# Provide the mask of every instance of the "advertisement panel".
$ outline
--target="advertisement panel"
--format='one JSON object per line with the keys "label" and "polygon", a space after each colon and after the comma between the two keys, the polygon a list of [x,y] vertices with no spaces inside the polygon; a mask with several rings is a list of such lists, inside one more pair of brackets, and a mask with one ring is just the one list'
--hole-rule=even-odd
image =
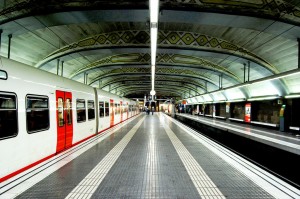
{"label": "advertisement panel", "polygon": [[244,120],[246,123],[250,123],[251,121],[251,103],[247,103],[246,105],[245,103],[245,116]]}

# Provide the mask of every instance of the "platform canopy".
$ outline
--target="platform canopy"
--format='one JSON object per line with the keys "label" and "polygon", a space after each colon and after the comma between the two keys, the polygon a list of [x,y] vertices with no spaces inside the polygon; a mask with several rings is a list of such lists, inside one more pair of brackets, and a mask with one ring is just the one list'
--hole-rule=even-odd
{"label": "platform canopy", "polygon": [[[300,2],[295,0],[227,0],[160,0],[159,6],[158,32],[155,77],[155,90],[158,97],[164,98],[173,97],[177,99],[193,99],[195,103],[210,99],[214,101],[223,100],[246,99],[261,96],[284,96],[300,93],[299,53],[300,23]],[[11,45],[10,58],[37,68],[75,80],[128,98],[141,97],[150,93],[151,86],[149,2],[144,0],[121,0],[117,1],[105,0],[49,0],[45,1],[31,0],[5,0],[0,3],[1,55],[7,58],[8,54],[9,38],[11,36]],[[63,64],[63,74],[61,70]]]}

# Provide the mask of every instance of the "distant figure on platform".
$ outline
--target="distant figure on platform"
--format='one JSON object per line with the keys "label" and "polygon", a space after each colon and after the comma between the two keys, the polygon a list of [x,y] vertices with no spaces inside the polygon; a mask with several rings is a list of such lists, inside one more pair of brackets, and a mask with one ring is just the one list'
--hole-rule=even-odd
{"label": "distant figure on platform", "polygon": [[154,107],[152,107],[151,112],[152,110],[152,114],[153,116],[154,108]]}
{"label": "distant figure on platform", "polygon": [[146,111],[147,115],[149,115],[150,111],[147,106]]}

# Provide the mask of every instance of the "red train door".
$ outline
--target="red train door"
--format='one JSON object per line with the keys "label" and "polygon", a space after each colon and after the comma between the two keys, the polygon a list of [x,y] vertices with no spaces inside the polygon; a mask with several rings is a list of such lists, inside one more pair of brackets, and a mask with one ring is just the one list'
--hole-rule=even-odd
{"label": "red train door", "polygon": [[72,145],[73,133],[72,109],[72,93],[70,92],[58,91],[57,89],[56,93],[56,97],[57,117],[57,145],[56,152],[59,152],[65,149],[70,147]]}
{"label": "red train door", "polygon": [[110,126],[113,126],[114,124],[114,100],[110,99]]}

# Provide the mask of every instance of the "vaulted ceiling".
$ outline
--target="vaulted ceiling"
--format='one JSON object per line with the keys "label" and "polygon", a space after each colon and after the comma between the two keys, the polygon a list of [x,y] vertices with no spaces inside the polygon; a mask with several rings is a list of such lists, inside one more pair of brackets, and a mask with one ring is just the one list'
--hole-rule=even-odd
{"label": "vaulted ceiling", "polygon": [[[241,84],[247,79],[244,69],[244,64],[250,67],[249,81],[251,81],[298,68],[298,42],[296,38],[300,38],[300,2],[295,0],[284,1],[280,0],[227,0],[160,0],[160,5],[157,59],[155,86],[157,96],[164,97],[175,97],[179,99],[200,95],[223,88]],[[11,45],[10,58],[37,68],[97,87],[125,97],[140,97],[150,93],[151,86],[149,9],[149,1],[125,0],[114,1],[100,0],[96,1],[86,0],[5,0],[0,2],[1,55],[7,57],[8,53],[9,38],[11,34]],[[281,94],[300,92],[300,84],[299,77],[281,81]],[[248,89],[247,91],[250,96],[252,91]]]}

